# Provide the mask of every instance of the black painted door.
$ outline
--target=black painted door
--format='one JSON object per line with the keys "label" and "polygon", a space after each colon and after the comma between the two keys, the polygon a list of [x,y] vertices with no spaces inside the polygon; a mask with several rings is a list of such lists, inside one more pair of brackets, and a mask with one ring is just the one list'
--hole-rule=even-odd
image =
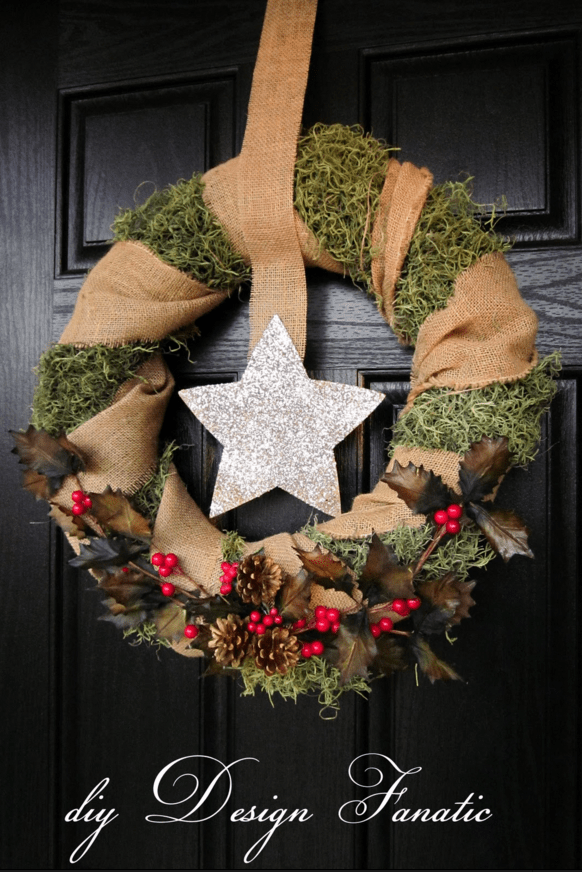
{"label": "black painted door", "polygon": [[[577,387],[582,358],[580,302],[580,10],[575,2],[414,0],[320,0],[304,123],[359,123],[402,148],[402,157],[433,169],[437,181],[474,174],[476,199],[489,203],[506,194],[510,208],[499,226],[517,239],[510,258],[525,297],[540,314],[540,352],[562,348],[565,368],[537,462],[526,471],[515,471],[504,486],[506,498],[529,521],[537,560],[493,565],[479,578],[473,619],[459,630],[452,657],[467,684],[416,687],[412,673],[378,683],[369,702],[348,699],[336,721],[321,721],[314,701],[270,705],[266,698],[241,699],[236,685],[200,679],[197,663],[127,645],[111,626],[96,621],[101,609],[90,580],[67,567],[68,549],[47,522],[45,510],[19,491],[17,470],[4,435],[2,657],[3,661],[2,868],[71,868],[70,855],[98,826],[64,820],[104,778],[110,780],[86,807],[116,811],[76,866],[89,869],[228,868],[253,868],[539,869],[578,868],[580,840],[576,482]],[[31,370],[50,338],[57,339],[70,314],[84,273],[101,256],[116,207],[131,205],[138,183],[150,182],[137,196],[226,159],[239,150],[265,0],[232,0],[228,3],[124,0],[115,3],[65,2],[9,8],[2,58],[2,277],[3,428],[26,426],[32,390]],[[388,398],[371,422],[337,451],[344,507],[381,474],[390,425],[404,399],[411,355],[398,345],[368,299],[337,276],[311,274],[306,366],[315,376],[380,388]],[[248,302],[234,300],[206,319],[189,361],[173,361],[180,386],[238,378],[246,364]],[[205,807],[206,823],[153,824],[145,816],[171,812],[154,797],[154,779],[168,764],[188,756],[170,774],[195,773],[210,783],[219,764],[232,764],[233,795],[222,811],[217,791]],[[181,473],[208,509],[218,448],[176,404],[169,413],[167,428],[192,449],[180,455]],[[279,529],[295,529],[309,517],[309,509],[275,493],[237,512],[228,520],[250,538]],[[462,811],[489,808],[490,818],[456,823],[392,822],[395,808],[456,808],[467,799]],[[274,824],[230,821],[231,811],[306,808],[309,820],[283,823],[259,852],[248,851]],[[401,783],[409,789],[399,802],[370,799],[356,826],[348,802],[387,791],[398,775],[387,757],[403,770],[422,768]],[[167,802],[185,798],[183,778],[172,793],[167,780],[159,792]],[[174,817],[187,815],[193,803],[174,806]]]}

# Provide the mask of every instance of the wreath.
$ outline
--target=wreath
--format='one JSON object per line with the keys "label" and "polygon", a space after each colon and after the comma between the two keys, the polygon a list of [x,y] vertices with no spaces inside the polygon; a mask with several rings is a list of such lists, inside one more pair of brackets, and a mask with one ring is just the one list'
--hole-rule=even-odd
{"label": "wreath", "polygon": [[[296,140],[286,129],[269,138],[261,126],[274,114],[265,94],[284,107],[282,128],[300,119],[302,90],[292,106],[279,98],[289,86],[291,66],[301,82],[306,78],[315,5],[309,0],[296,4],[293,40],[285,40],[291,26],[276,0],[269,1],[255,76],[245,144],[239,158],[153,194],[142,206],[119,213],[113,225],[115,244],[87,277],[63,337],[41,357],[30,427],[13,433],[28,492],[51,503],[50,515],[62,527],[76,553],[70,564],[90,570],[105,595],[106,616],[132,641],[170,647],[184,656],[207,658],[209,671],[240,674],[247,695],[258,689],[296,699],[300,693],[317,693],[323,706],[336,707],[343,691],[369,692],[371,680],[413,665],[431,680],[460,678],[456,671],[432,651],[430,636],[447,633],[468,616],[473,603],[471,569],[484,566],[494,557],[532,556],[524,523],[514,512],[491,505],[510,467],[531,462],[537,450],[541,417],[554,395],[559,355],[539,361],[534,347],[537,318],[521,298],[504,254],[510,244],[494,231],[495,211],[484,221],[466,181],[433,186],[430,172],[398,161],[387,146],[357,127],[317,125]],[[394,429],[388,469],[372,493],[358,496],[351,511],[291,534],[283,533],[252,543],[208,520],[189,495],[172,461],[177,446],[160,443],[160,429],[174,383],[163,354],[195,334],[194,322],[252,279],[251,328],[253,352],[248,370],[270,372],[273,352],[283,356],[282,380],[301,360],[306,316],[300,298],[305,264],[339,272],[372,295],[401,343],[414,347],[409,400]],[[269,412],[278,387],[268,394],[246,393],[231,428],[234,447],[252,448],[240,420]],[[349,433],[356,388],[335,385],[330,429]],[[291,294],[268,296],[273,244],[280,258]],[[261,230],[265,196],[285,201],[276,210],[282,230]],[[225,395],[205,392],[203,400],[217,419],[224,418]],[[288,172],[279,191],[269,175],[273,161]],[[245,472],[249,488],[262,471],[259,461]],[[284,427],[304,413],[294,406]],[[318,391],[319,383],[302,384],[300,391]],[[243,487],[234,504],[250,499]],[[298,472],[287,489],[300,485]]]}

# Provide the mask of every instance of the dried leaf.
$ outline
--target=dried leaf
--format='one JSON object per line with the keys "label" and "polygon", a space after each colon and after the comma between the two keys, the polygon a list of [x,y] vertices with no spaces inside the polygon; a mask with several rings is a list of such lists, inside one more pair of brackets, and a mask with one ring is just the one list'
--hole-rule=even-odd
{"label": "dried leaf", "polygon": [[70,565],[79,568],[97,568],[108,569],[125,565],[147,547],[142,543],[137,542],[124,538],[102,538],[92,537],[88,544],[80,543],[80,554],[69,561]]}
{"label": "dried leaf", "polygon": [[352,677],[359,675],[365,678],[368,676],[368,668],[376,657],[378,652],[375,640],[370,631],[366,615],[364,611],[346,616],[342,622],[335,638],[334,647],[328,650],[329,660],[340,670],[340,686],[346,684]]}
{"label": "dried leaf", "polygon": [[420,668],[433,684],[435,680],[462,680],[452,667],[437,657],[426,640],[420,636],[416,635],[411,638],[411,649]]}
{"label": "dried leaf", "polygon": [[226,601],[222,596],[217,595],[212,597],[200,598],[195,602],[188,600],[188,614],[193,617],[203,617],[206,623],[215,623],[218,618],[227,616],[231,614],[247,615],[251,611],[249,607],[244,605],[235,599],[231,598]]}
{"label": "dried leaf", "polygon": [[507,436],[494,438],[484,436],[479,442],[473,443],[460,462],[459,482],[465,502],[478,501],[493,491],[510,467],[510,455]]}
{"label": "dried leaf", "polygon": [[431,470],[426,470],[423,466],[417,467],[411,462],[405,467],[401,466],[396,459],[392,470],[384,474],[381,480],[387,483],[396,491],[398,495],[414,513],[428,514],[444,507],[457,500],[453,492],[447,487],[440,476],[436,476]]}
{"label": "dried leaf", "polygon": [[497,510],[487,511],[481,506],[471,502],[466,509],[467,515],[472,518],[480,528],[495,551],[501,555],[506,563],[513,555],[521,555],[533,558],[533,553],[529,548],[527,540],[529,532],[522,520],[513,511]]}
{"label": "dried leaf", "polygon": [[167,598],[161,593],[160,585],[137,570],[130,570],[124,573],[121,569],[113,573],[105,573],[98,583],[98,587],[102,589],[119,604],[126,606],[133,606],[139,602],[144,608],[153,608],[167,602]]}
{"label": "dried leaf", "polygon": [[286,620],[298,620],[305,617],[309,613],[310,607],[310,598],[312,582],[312,575],[305,570],[301,570],[295,577],[288,576],[279,590],[276,599],[276,604],[282,617]]}
{"label": "dried leaf", "polygon": [[23,475],[23,488],[35,496],[36,499],[50,500],[53,493],[49,480],[46,476],[31,469],[25,469]]}
{"label": "dried leaf", "polygon": [[388,675],[407,668],[405,654],[403,645],[393,636],[388,633],[385,633],[376,639],[377,654],[372,663],[373,669],[383,674]]}
{"label": "dried leaf", "polygon": [[430,607],[427,603],[425,606],[412,613],[412,620],[416,632],[424,635],[428,635],[444,633],[451,624],[455,613],[455,607]]}
{"label": "dried leaf", "polygon": [[166,606],[156,611],[153,615],[153,620],[156,626],[158,637],[178,641],[183,638],[186,621],[186,614],[184,609],[174,602],[169,602]]}
{"label": "dried leaf", "polygon": [[310,552],[306,552],[299,549],[295,549],[302,562],[304,567],[310,575],[310,579],[326,589],[333,589],[343,591],[351,597],[355,586],[355,581],[349,568],[338,558],[323,549],[317,544],[314,550]]}
{"label": "dried leaf", "polygon": [[83,539],[87,537],[88,533],[82,517],[73,515],[72,512],[64,507],[60,507],[56,505],[52,505],[49,515],[55,520],[67,535],[74,538]]}
{"label": "dried leaf", "polygon": [[149,521],[135,510],[128,499],[121,490],[114,491],[108,486],[106,490],[101,493],[89,493],[93,504],[91,513],[103,527],[106,527],[124,536],[132,538],[148,540],[151,536]]}
{"label": "dried leaf", "polygon": [[477,582],[473,581],[461,582],[453,573],[449,573],[439,580],[430,582],[426,581],[417,585],[418,593],[423,601],[427,601],[434,607],[452,613],[446,627],[460,623],[461,619],[470,617],[469,610],[475,603],[471,596],[471,592]]}
{"label": "dried leaf", "polygon": [[46,477],[50,497],[59,490],[65,477],[84,469],[84,465],[81,455],[76,447],[63,434],[56,439],[52,437],[44,430],[37,430],[30,424],[26,432],[9,431],[17,444],[11,451],[19,455],[20,462],[36,472]]}
{"label": "dried leaf", "polygon": [[392,549],[383,543],[374,532],[371,542],[366,563],[358,580],[363,596],[368,598],[369,605],[374,605],[381,601],[390,601],[396,598],[411,598],[415,596],[412,580],[412,568],[399,565],[398,561]]}
{"label": "dried leaf", "polygon": [[100,616],[100,620],[111,622],[119,629],[127,629],[136,627],[149,617],[149,613],[138,606],[128,607],[116,602],[115,598],[108,598],[103,602],[109,611],[105,614]]}

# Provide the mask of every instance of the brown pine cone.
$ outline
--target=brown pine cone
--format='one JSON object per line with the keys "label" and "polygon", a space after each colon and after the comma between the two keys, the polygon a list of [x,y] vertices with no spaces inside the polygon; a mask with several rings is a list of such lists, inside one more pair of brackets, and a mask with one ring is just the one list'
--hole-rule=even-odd
{"label": "brown pine cone", "polygon": [[276,626],[262,635],[253,637],[253,652],[257,667],[264,670],[267,675],[271,676],[276,672],[284,674],[298,662],[301,645],[297,637],[288,628]]}
{"label": "brown pine cone", "polygon": [[216,661],[223,666],[231,666],[236,667],[240,666],[248,652],[250,636],[241,618],[235,615],[229,614],[227,618],[217,618],[216,623],[210,626],[212,638],[208,643],[208,648],[213,648]]}
{"label": "brown pine cone", "polygon": [[268,603],[272,601],[281,586],[283,580],[281,567],[270,558],[263,554],[253,554],[243,559],[239,567],[237,579],[237,591],[243,602],[259,606],[263,602]]}

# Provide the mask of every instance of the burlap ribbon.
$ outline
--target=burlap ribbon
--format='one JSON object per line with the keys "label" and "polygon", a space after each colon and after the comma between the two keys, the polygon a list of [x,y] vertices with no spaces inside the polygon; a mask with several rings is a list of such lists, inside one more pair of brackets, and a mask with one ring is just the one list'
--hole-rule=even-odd
{"label": "burlap ribbon", "polygon": [[[224,227],[234,245],[253,265],[253,278],[269,292],[259,291],[257,315],[253,319],[252,344],[275,311],[282,315],[298,347],[303,348],[305,318],[303,262],[342,272],[342,267],[323,251],[292,209],[293,164],[298,122],[295,116],[288,125],[278,120],[280,136],[289,136],[293,142],[277,141],[277,154],[269,155],[270,141],[261,143],[262,128],[253,118],[262,109],[253,96],[244,153],[206,174],[205,200]],[[412,370],[413,385],[407,408],[418,393],[435,386],[459,390],[522,378],[535,364],[536,317],[520,297],[513,275],[501,254],[490,254],[459,275],[447,307],[428,317],[420,332]],[[81,345],[118,344],[161,338],[191,323],[225,298],[155,258],[142,244],[126,242],[117,244],[86,278],[71,320],[59,341]],[[144,364],[138,376],[121,387],[113,405],[74,431],[70,437],[88,458],[87,471],[79,476],[85,490],[102,490],[107,484],[133,494],[155,467],[159,432],[172,387],[172,378],[160,356]],[[391,159],[372,232],[374,252],[372,275],[374,290],[383,298],[382,313],[388,322],[392,318],[395,287],[432,179],[430,172]],[[178,552],[183,570],[209,593],[218,591],[223,534],[202,514],[172,467],[154,527],[153,549]],[[287,106],[290,81],[297,97],[307,73],[311,30],[306,44],[304,28],[313,26],[315,3],[310,0],[270,0],[267,17],[271,31],[263,35],[256,75],[257,95],[272,96],[268,111]],[[424,517],[412,514],[391,488],[380,482],[372,492],[356,497],[352,510],[320,526],[335,537],[359,537],[392,529],[399,524],[422,525]],[[301,535],[279,534],[246,546],[249,553],[261,547],[290,574],[301,567],[294,546],[311,549],[312,543]],[[453,487],[457,484],[458,456],[454,453],[397,448],[396,457],[402,465],[411,461],[436,471]],[[279,278],[284,288],[299,288],[300,298],[278,297]],[[258,194],[276,176],[276,195]],[[253,164],[266,160],[267,172]],[[296,59],[298,69],[290,72]]]}

